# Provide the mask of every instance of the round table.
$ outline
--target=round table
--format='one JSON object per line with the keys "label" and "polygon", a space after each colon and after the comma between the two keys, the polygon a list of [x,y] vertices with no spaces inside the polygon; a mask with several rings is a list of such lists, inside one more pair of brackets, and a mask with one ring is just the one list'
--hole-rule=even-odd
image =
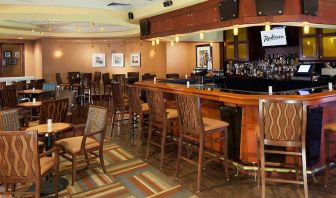
{"label": "round table", "polygon": [[33,102],[26,102],[20,103],[17,105],[18,107],[27,108],[36,108],[41,106],[42,104],[42,102],[40,101],[36,101],[35,103]]}
{"label": "round table", "polygon": [[[73,125],[68,123],[52,123],[50,127],[48,127],[48,124],[43,124],[31,127],[26,128],[25,131],[37,131],[39,135],[45,135],[45,138],[46,150],[49,150],[53,145],[53,136],[59,133],[67,131],[73,128]],[[53,180],[49,180],[41,183],[41,193],[39,193],[43,196],[49,195],[54,193],[54,187]],[[59,186],[58,188],[59,192],[63,190],[68,186],[69,182],[64,178],[60,177],[59,180]],[[35,187],[34,185],[29,188],[29,191],[35,192]],[[50,133],[51,135],[48,134]]]}

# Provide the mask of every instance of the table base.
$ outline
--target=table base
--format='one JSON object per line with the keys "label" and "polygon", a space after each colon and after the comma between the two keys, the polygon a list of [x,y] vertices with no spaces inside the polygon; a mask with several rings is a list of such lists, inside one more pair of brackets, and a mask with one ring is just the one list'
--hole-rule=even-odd
{"label": "table base", "polygon": [[[41,189],[40,194],[41,196],[45,196],[56,193],[55,192],[54,189],[54,180],[53,178],[49,178],[48,181],[41,181]],[[60,177],[59,180],[58,188],[58,192],[60,192],[65,189],[66,189],[69,184],[68,180],[67,180],[64,178]],[[29,188],[29,192],[34,192],[35,190],[35,184]]]}

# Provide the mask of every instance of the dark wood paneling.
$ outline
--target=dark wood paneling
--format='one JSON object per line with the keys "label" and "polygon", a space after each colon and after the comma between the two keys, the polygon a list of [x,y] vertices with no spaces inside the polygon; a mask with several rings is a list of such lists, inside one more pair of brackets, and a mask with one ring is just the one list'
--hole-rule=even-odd
{"label": "dark wood paneling", "polygon": [[195,27],[209,24],[218,22],[219,21],[219,17],[218,4],[214,4],[216,5],[211,5],[204,8],[202,8],[195,10],[190,13],[191,19],[191,27]]}

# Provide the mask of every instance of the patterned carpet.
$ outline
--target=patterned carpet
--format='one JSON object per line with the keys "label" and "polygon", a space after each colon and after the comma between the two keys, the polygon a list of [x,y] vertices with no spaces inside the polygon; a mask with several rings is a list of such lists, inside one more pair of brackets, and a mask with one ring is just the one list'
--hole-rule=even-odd
{"label": "patterned carpet", "polygon": [[[79,171],[77,177],[76,182],[74,186],[69,185],[66,189],[59,193],[60,197],[112,197],[116,198],[133,197],[156,197],[179,198],[198,197],[175,181],[170,179],[144,161],[133,156],[124,149],[118,145],[109,143],[104,146],[104,158],[108,174],[104,175],[98,163],[91,163],[90,168],[85,168]],[[60,165],[61,176],[71,182],[71,163],[67,161],[62,161]]]}

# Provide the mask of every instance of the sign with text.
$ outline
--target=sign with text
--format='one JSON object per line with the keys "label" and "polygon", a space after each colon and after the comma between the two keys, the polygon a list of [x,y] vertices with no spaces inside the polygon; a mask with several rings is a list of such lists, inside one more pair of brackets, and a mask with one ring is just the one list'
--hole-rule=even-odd
{"label": "sign with text", "polygon": [[277,29],[266,31],[261,31],[261,34],[262,46],[272,46],[287,45],[286,34],[285,29],[283,28],[281,29]]}

